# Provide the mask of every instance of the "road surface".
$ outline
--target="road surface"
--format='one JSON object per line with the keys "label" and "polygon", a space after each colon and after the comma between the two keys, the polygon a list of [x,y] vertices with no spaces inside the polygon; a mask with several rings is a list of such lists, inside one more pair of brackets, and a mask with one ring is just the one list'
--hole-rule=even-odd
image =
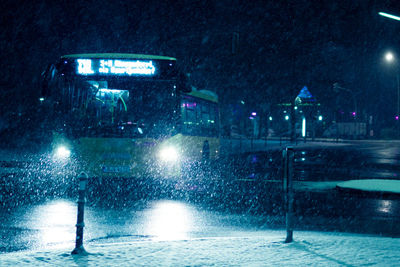
{"label": "road surface", "polygon": [[[124,240],[147,239],[169,240],[174,239],[189,239],[193,237],[207,237],[224,236],[233,231],[276,229],[284,229],[284,212],[282,206],[282,193],[281,180],[279,172],[282,148],[278,145],[262,152],[233,155],[221,168],[218,177],[212,176],[212,183],[200,183],[187,187],[168,187],[160,191],[161,184],[137,184],[130,186],[124,181],[111,182],[104,181],[100,184],[90,183],[88,193],[88,200],[85,217],[85,242],[119,242]],[[371,142],[354,142],[336,145],[317,143],[299,144],[295,147],[296,155],[295,170],[295,230],[313,230],[351,232],[383,235],[396,237],[400,237],[400,199],[399,195],[375,194],[355,194],[338,190],[335,186],[336,182],[353,179],[382,178],[398,179],[399,143]],[[1,237],[0,252],[6,252],[19,250],[66,246],[75,241],[76,207],[76,187],[71,186],[72,181],[52,179],[46,176],[38,177],[34,171],[25,173],[24,177],[14,176],[3,176],[1,181],[0,233]]]}

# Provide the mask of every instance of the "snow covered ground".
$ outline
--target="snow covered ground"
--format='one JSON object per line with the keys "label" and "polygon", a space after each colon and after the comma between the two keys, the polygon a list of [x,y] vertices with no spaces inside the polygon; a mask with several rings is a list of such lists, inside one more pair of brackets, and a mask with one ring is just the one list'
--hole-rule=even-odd
{"label": "snow covered ground", "polygon": [[40,251],[26,251],[0,254],[0,266],[310,266],[398,266],[400,261],[400,240],[395,238],[337,233],[294,231],[294,242],[288,244],[284,243],[286,232],[275,230],[273,231],[262,231],[234,232],[230,236],[189,239],[169,241],[143,240],[115,243],[90,243],[85,246],[89,256],[71,255],[72,246],[50,250]]}

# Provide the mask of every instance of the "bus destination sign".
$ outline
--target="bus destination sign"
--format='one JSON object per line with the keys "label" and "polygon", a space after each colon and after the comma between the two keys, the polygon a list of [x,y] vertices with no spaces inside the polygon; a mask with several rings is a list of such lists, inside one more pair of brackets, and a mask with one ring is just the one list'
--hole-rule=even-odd
{"label": "bus destination sign", "polygon": [[151,76],[155,74],[156,69],[152,61],[131,60],[113,59],[77,59],[77,68],[76,73],[82,75],[120,75],[125,76],[140,75]]}

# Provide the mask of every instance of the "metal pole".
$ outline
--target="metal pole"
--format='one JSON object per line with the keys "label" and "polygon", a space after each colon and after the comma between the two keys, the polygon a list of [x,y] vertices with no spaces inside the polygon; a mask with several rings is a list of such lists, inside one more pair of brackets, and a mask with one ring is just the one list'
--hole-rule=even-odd
{"label": "metal pole", "polygon": [[86,255],[88,254],[84,248],[83,245],[83,238],[84,218],[84,214],[85,196],[86,186],[88,181],[88,177],[86,173],[82,172],[78,177],[79,183],[79,192],[78,190],[79,195],[78,202],[77,200],[78,206],[77,222],[76,227],[77,227],[76,234],[76,244],[74,249],[71,253],[71,254],[75,254]]}
{"label": "metal pole", "polygon": [[[396,116],[400,116],[400,86],[399,76],[399,72],[397,72],[397,102],[397,112]],[[396,120],[397,132],[398,137],[400,137],[400,131],[399,124],[399,120]]]}
{"label": "metal pole", "polygon": [[400,104],[399,99],[400,101],[399,96],[400,98],[400,87],[399,74],[398,71],[396,77],[397,75],[397,114],[395,115],[399,116],[400,114],[399,115],[400,111]]}
{"label": "metal pole", "polygon": [[284,159],[284,180],[283,182],[284,200],[286,215],[286,227],[287,233],[285,243],[289,243],[293,241],[293,184],[293,170],[294,152],[292,147],[288,147],[283,151]]}

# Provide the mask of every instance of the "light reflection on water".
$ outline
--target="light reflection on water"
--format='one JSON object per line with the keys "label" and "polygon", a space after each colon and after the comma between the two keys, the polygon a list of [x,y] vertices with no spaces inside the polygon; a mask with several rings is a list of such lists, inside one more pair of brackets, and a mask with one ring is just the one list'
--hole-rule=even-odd
{"label": "light reflection on water", "polygon": [[[140,236],[160,240],[177,240],[190,238],[192,234],[204,231],[207,226],[218,224],[215,217],[209,213],[200,211],[196,207],[184,202],[169,200],[158,200],[138,204],[133,207],[123,208],[85,207],[84,243],[94,240],[103,240],[129,236],[133,239]],[[0,219],[0,223],[7,229],[14,229],[11,234],[4,233],[3,240],[0,245],[6,247],[14,247],[14,249],[37,249],[53,247],[73,248],[75,244],[77,212],[77,202],[70,200],[53,200],[37,205],[31,205],[20,207],[10,212],[7,216]]]}
{"label": "light reflection on water", "polygon": [[19,222],[20,226],[26,229],[32,229],[34,233],[30,237],[37,247],[41,247],[51,245],[53,246],[62,244],[68,242],[73,242],[75,238],[76,210],[77,212],[76,203],[68,200],[54,200],[41,205],[33,206],[31,209],[27,210],[22,214]]}
{"label": "light reflection on water", "polygon": [[34,212],[34,217],[37,213],[38,219],[38,223],[37,227],[41,230],[40,238],[43,244],[52,243],[58,243],[73,239],[74,225],[76,222],[76,213],[77,209],[74,203],[68,201],[60,200],[59,201],[51,202],[44,206],[39,206]]}
{"label": "light reflection on water", "polygon": [[380,212],[384,213],[388,213],[392,212],[392,201],[386,200],[382,200],[378,201],[378,209],[376,209]]}
{"label": "light reflection on water", "polygon": [[[259,216],[228,214],[208,211],[193,204],[174,200],[139,201],[130,207],[119,208],[113,207],[108,208],[102,207],[85,207],[84,244],[98,240],[102,242],[115,242],[131,241],[138,238],[149,238],[159,240],[178,240],[202,237],[221,236],[240,230],[257,229],[266,225],[264,216]],[[75,244],[77,202],[68,200],[53,200],[40,205],[33,205],[21,207],[0,218],[1,231],[3,240],[0,240],[0,247],[4,250],[6,246],[10,248],[6,250],[35,249],[58,247],[72,249]],[[356,214],[360,216],[373,216],[398,217],[400,206],[398,200],[364,199]]]}
{"label": "light reflection on water", "polygon": [[143,234],[153,236],[157,239],[162,240],[172,240],[185,239],[189,237],[189,235],[195,228],[194,222],[195,220],[193,207],[185,203],[174,201],[159,201],[152,204],[150,208],[144,212],[142,220]]}

